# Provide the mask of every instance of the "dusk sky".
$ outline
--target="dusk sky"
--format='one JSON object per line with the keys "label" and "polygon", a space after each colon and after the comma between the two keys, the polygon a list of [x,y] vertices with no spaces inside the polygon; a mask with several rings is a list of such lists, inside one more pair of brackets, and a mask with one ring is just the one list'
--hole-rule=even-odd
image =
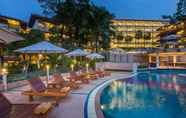
{"label": "dusk sky", "polygon": [[[105,6],[108,10],[116,16],[116,18],[125,18],[144,19],[161,19],[162,14],[163,15],[167,15],[172,14],[175,12],[176,8],[176,1],[178,0],[92,0],[98,5]],[[27,21],[32,13],[38,14],[42,14],[42,10],[37,2],[37,0],[0,0],[0,14],[17,18]]]}

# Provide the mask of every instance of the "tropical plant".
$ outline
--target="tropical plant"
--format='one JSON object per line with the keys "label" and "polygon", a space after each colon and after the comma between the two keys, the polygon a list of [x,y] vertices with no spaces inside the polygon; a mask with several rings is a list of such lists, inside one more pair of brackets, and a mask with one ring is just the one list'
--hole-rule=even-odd
{"label": "tropical plant", "polygon": [[185,1],[186,0],[179,0],[177,4],[177,9],[175,15],[177,20],[184,20],[184,15],[183,11],[185,8],[184,9],[185,5],[184,7]]}
{"label": "tropical plant", "polygon": [[171,24],[173,24],[177,22],[177,21],[181,21],[185,19],[184,16],[183,12],[184,6],[184,4],[185,0],[180,0],[177,2],[177,6],[176,13],[175,13],[172,15],[163,15],[162,18],[165,19],[169,19]]}
{"label": "tropical plant", "polygon": [[[72,47],[80,47],[84,48],[91,47],[95,46],[96,50],[100,47],[105,48],[105,49],[109,47],[109,39],[110,33],[114,33],[111,29],[111,20],[114,16],[108,12],[104,7],[99,7],[94,4],[88,0],[38,0],[41,5],[44,9],[44,12],[47,13],[51,14],[52,12],[53,19],[54,19],[62,24],[58,30],[61,35],[58,35],[58,40],[63,41],[60,43],[68,43],[68,41],[71,41]],[[65,34],[65,38],[63,37]],[[89,45],[87,44],[91,44],[91,46]]]}
{"label": "tropical plant", "polygon": [[114,26],[113,28],[111,24],[111,20],[112,20],[114,16],[107,11],[104,7],[98,7],[95,5],[93,5],[93,15],[94,15],[93,19],[90,20],[91,25],[90,26],[93,33],[92,35],[95,36],[94,40],[95,38],[96,53],[98,50],[99,44],[102,44],[101,48],[102,47],[106,49],[109,48],[109,42],[110,44],[109,35],[114,35],[115,31],[114,33]]}

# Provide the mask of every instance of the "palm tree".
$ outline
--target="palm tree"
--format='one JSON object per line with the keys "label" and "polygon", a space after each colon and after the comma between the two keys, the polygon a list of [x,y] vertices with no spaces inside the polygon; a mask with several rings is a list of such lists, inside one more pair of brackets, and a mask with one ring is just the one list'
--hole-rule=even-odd
{"label": "palm tree", "polygon": [[[52,12],[53,13],[53,17],[54,19],[62,24],[61,31],[61,38],[63,38],[63,34],[69,37],[68,39],[72,42],[75,47],[82,47],[86,46],[89,42],[95,42],[96,51],[101,46],[105,48],[108,48],[109,42],[109,36],[111,32],[112,34],[111,25],[111,21],[113,17],[113,15],[108,12],[104,7],[99,7],[94,4],[89,1],[91,0],[39,0],[39,1],[42,7],[43,5],[44,11]],[[64,44],[64,39],[61,39],[63,42]],[[98,44],[103,44],[101,45]]]}
{"label": "palm tree", "polygon": [[111,23],[111,18],[112,20],[114,16],[107,11],[104,7],[98,7],[94,5],[93,6],[93,14],[94,12],[93,16],[94,16],[92,20],[91,27],[91,29],[93,33],[92,35],[95,36],[95,42],[96,52],[98,51],[99,43],[100,42],[102,42],[103,45],[101,46],[104,48],[108,48],[109,42],[110,42],[109,37],[110,34],[113,34],[114,31],[112,30],[115,28],[112,28]]}

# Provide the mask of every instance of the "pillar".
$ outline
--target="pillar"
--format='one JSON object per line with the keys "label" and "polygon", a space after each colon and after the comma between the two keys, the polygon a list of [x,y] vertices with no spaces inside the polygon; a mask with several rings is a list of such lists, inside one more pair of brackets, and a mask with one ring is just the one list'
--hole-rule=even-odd
{"label": "pillar", "polygon": [[159,53],[157,53],[156,56],[156,68],[159,68],[160,64],[160,60]]}
{"label": "pillar", "polygon": [[137,63],[133,63],[133,73],[137,73],[138,67]]}
{"label": "pillar", "polygon": [[152,59],[152,58],[149,54],[148,61],[149,69],[151,67]]}
{"label": "pillar", "polygon": [[177,56],[174,55],[173,58],[173,64],[175,68],[176,64],[177,60],[176,61],[177,57]]}

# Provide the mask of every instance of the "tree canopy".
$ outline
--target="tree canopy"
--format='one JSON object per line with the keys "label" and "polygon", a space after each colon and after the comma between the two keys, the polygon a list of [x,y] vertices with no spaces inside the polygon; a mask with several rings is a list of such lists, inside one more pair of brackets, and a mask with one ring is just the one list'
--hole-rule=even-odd
{"label": "tree canopy", "polygon": [[90,48],[90,47],[96,49],[96,50],[102,48],[106,49],[109,48],[109,35],[114,32],[114,31],[111,25],[111,20],[113,19],[114,15],[110,13],[107,9],[103,7],[97,6],[89,0],[38,0],[44,10],[43,10],[45,14],[47,14],[53,18],[56,21],[60,22],[61,24],[56,33],[56,30],[53,30],[57,37],[52,37],[53,39],[56,38],[59,42],[68,44],[68,47],[71,43],[71,47]]}
{"label": "tree canopy", "polygon": [[177,6],[176,13],[175,13],[172,15],[163,15],[162,18],[165,19],[169,19],[170,21],[170,23],[175,23],[177,21],[181,21],[185,19],[185,17],[183,11],[184,7],[183,9],[184,5],[184,1],[186,0],[180,0],[177,2]]}

